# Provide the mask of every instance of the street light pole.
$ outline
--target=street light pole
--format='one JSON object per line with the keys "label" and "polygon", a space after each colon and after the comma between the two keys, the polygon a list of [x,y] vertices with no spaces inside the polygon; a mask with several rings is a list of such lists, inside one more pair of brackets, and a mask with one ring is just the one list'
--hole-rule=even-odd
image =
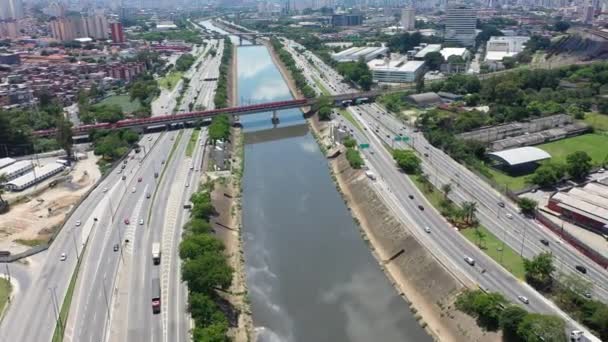
{"label": "street light pole", "polygon": [[56,318],[56,322],[59,326],[59,332],[61,337],[65,336],[64,335],[63,330],[63,326],[59,312],[59,308],[57,302],[56,294],[54,288],[48,287],[51,297],[52,304],[55,312]]}
{"label": "street light pole", "polygon": [[525,239],[527,228],[524,224],[524,228],[522,238],[522,242],[521,247],[520,256],[523,257],[523,252],[525,243]]}
{"label": "street light pole", "polygon": [[72,230],[73,235],[72,233],[73,242],[76,254],[77,260],[78,262],[79,260],[79,254],[76,241],[75,236],[75,232],[73,228]]}

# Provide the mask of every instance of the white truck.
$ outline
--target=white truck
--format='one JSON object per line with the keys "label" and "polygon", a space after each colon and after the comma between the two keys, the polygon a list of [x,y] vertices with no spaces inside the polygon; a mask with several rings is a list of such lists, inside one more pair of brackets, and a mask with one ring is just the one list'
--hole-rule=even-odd
{"label": "white truck", "polygon": [[152,245],[152,256],[154,265],[159,265],[160,263],[161,254],[160,247],[160,243],[156,242],[155,241]]}

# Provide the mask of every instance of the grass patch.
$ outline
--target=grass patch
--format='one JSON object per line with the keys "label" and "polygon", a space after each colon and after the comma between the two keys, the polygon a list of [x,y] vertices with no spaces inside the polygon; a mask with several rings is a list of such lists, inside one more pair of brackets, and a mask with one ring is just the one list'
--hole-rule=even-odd
{"label": "grass patch", "polygon": [[11,293],[12,289],[12,287],[10,283],[7,279],[1,278],[0,279],[0,312],[2,312],[8,302],[8,299]]}
{"label": "grass patch", "polygon": [[331,96],[331,95],[327,88],[324,86],[322,84],[316,77],[312,77],[315,83],[320,90],[321,90],[322,94],[323,95],[327,96]]}
{"label": "grass patch", "polygon": [[608,131],[608,115],[601,114],[594,112],[589,112],[591,113],[586,113],[585,116],[584,122],[588,124],[593,127],[596,131]]}
{"label": "grass patch", "polygon": [[195,147],[199,136],[200,130],[196,129],[198,130],[194,130],[188,142],[185,153],[187,157],[191,157],[193,153]]}
{"label": "grass patch", "polygon": [[[508,270],[515,276],[520,279],[524,279],[524,273],[523,260],[518,253],[505,244],[503,248],[503,242],[490,232],[484,227],[480,225],[477,228],[480,234],[477,234],[475,228],[470,228],[459,230],[465,237],[476,245],[485,253]],[[444,197],[442,193],[432,186],[428,186],[421,182],[416,175],[408,175],[419,190],[423,193],[426,198],[437,210],[441,210],[440,204]],[[478,238],[481,234],[482,238]]]}
{"label": "grass patch", "polygon": [[510,190],[514,191],[523,189],[527,186],[526,179],[529,175],[516,176],[518,177],[511,176],[498,170],[494,168],[490,167],[484,165],[483,167],[492,175],[492,178],[496,184],[500,185],[503,190],[506,186]]}
{"label": "grass patch", "polygon": [[172,90],[177,84],[181,79],[183,75],[183,72],[176,71],[172,71],[164,77],[159,80],[159,86],[168,90]]}
{"label": "grass patch", "polygon": [[605,160],[608,155],[608,151],[605,146],[608,146],[608,135],[606,134],[590,133],[592,134],[587,134],[539,145],[537,147],[547,152],[552,156],[551,162],[566,163],[566,156],[577,151],[585,151],[592,159],[592,163],[595,165],[599,165]]}
{"label": "grass patch", "polygon": [[[158,179],[157,184],[160,184],[169,163],[181,139],[184,130],[180,130],[177,135],[174,141],[173,145],[169,154],[165,161]],[[147,220],[149,222],[151,217],[152,207],[153,206],[150,206],[148,211]],[[154,201],[159,187],[157,186],[154,191],[152,197],[152,203]]]}
{"label": "grass patch", "polygon": [[125,113],[131,113],[136,111],[142,108],[141,102],[137,99],[132,102],[129,95],[113,95],[101,101],[94,106],[111,105],[119,105]]}
{"label": "grass patch", "polygon": [[[470,228],[461,230],[462,235],[481,249],[482,251],[504,267],[516,277],[523,280],[525,276],[525,273],[523,259],[518,253],[505,244],[499,239],[484,227],[480,225],[476,228]],[[475,233],[477,229],[480,233]]]}
{"label": "grass patch", "polygon": [[[70,281],[65,297],[60,310],[60,320],[56,324],[53,335],[52,342],[63,342],[63,335],[66,326],[66,322],[68,317],[73,295],[75,288],[76,282],[78,278],[79,269],[81,264],[82,258],[80,258],[77,263],[76,267]],[[84,249],[80,255],[84,256]],[[60,321],[63,326],[64,327],[60,326]],[[84,248],[86,249],[86,244]]]}
{"label": "grass patch", "polygon": [[338,111],[340,114],[341,115],[355,126],[359,131],[363,132],[363,129],[359,123],[352,115],[348,110],[341,108],[339,108]]}
{"label": "grass patch", "polygon": [[13,241],[15,242],[26,246],[33,247],[37,246],[47,243],[47,240],[45,239],[17,239]]}

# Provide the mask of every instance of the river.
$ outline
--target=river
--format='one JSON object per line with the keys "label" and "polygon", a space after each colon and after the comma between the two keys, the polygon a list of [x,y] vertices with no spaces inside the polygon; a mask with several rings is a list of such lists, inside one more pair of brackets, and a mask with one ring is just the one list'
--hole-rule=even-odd
{"label": "river", "polygon": [[[427,341],[432,340],[417,323],[407,305],[397,294],[371,254],[331,178],[327,163],[299,110],[280,111],[280,125],[273,129],[269,113],[241,117],[245,133],[245,155],[243,187],[243,233],[247,281],[254,322],[258,335],[258,341],[314,342]],[[265,46],[244,46],[237,49],[239,103],[244,104],[292,99],[288,88]]]}

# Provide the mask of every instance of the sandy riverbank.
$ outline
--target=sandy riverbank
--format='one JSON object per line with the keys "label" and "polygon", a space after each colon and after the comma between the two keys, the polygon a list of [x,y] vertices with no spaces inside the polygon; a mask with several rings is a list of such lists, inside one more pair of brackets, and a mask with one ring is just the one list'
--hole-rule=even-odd
{"label": "sandy riverbank", "polygon": [[[501,339],[499,335],[482,331],[472,318],[456,310],[453,304],[458,294],[471,284],[464,284],[450,273],[431,253],[426,247],[411,234],[410,227],[398,220],[370,185],[370,181],[361,170],[352,170],[343,155],[330,162],[330,169],[336,181],[336,184],[353,216],[360,226],[363,239],[369,242],[370,249],[396,290],[404,299],[421,324],[434,339],[441,341],[497,341]],[[325,122],[320,122],[315,115],[308,121],[321,147],[327,147],[329,130]],[[274,60],[295,97],[298,92],[289,72],[278,59],[272,48],[268,48]]]}

